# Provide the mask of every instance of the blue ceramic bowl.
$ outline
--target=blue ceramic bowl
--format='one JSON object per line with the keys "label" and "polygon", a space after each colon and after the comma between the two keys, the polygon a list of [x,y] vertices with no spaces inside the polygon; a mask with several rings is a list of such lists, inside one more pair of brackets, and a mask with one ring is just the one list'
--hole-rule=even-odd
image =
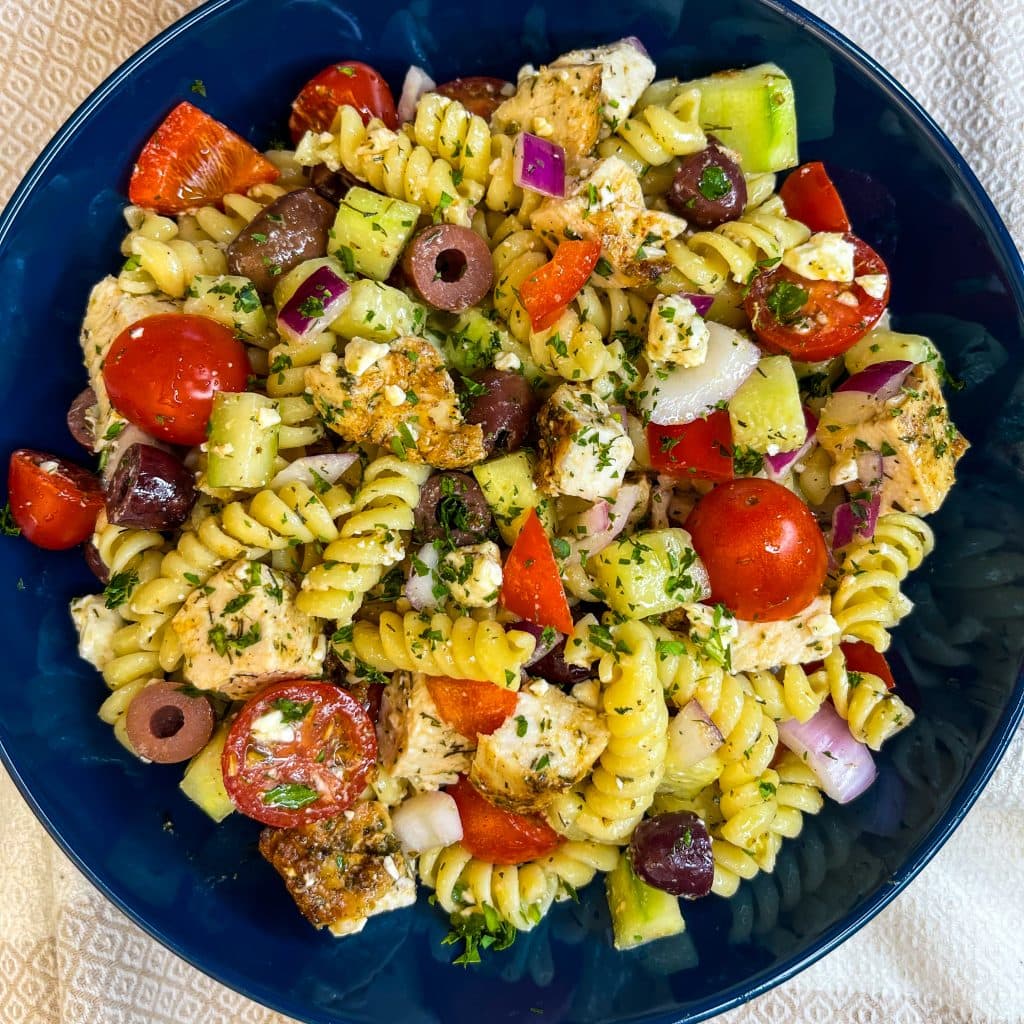
{"label": "blue ceramic bowl", "polygon": [[[55,556],[9,540],[0,546],[0,586],[8,663],[0,684],[0,738],[5,763],[45,826],[91,880],[152,935],[202,970],[265,1004],[307,1021],[477,1021],[481,1006],[497,1021],[600,1022],[696,1020],[753,997],[833,948],[891,901],[948,837],[984,786],[1021,716],[1024,693],[1017,671],[1024,635],[1024,591],[1016,582],[1024,544],[1024,412],[1017,382],[1024,356],[1024,274],[1013,245],[977,180],[929,118],[886,74],[830,29],[789,3],[764,0],[594,0],[582,17],[575,6],[550,0],[508,0],[488,6],[416,0],[408,7],[352,0],[215,0],[167,31],[111,77],[78,111],[40,157],[0,219],[0,271],[4,366],[0,452],[23,444],[76,455],[62,417],[83,382],[76,334],[90,284],[117,265],[126,185],[133,156],[169,107],[189,98],[260,145],[283,135],[289,101],[311,74],[338,58],[361,58],[377,66],[397,85],[410,61],[426,67],[437,80],[476,73],[504,75],[573,47],[636,34],[648,45],[662,74],[688,75],[775,59],[795,80],[803,158],[828,161],[860,233],[890,260],[896,324],[933,336],[966,387],[952,397],[956,419],[974,443],[953,496],[936,519],[938,550],[910,585],[919,609],[898,633],[898,670],[919,719],[885,750],[878,787],[858,803],[808,820],[802,837],[786,845],[777,873],[746,884],[731,902],[710,898],[686,908],[689,932],[630,954],[612,952],[599,884],[502,954],[469,971],[450,967],[451,949],[438,944],[446,926],[427,904],[372,920],[361,937],[340,942],[310,929],[256,849],[257,826],[238,815],[217,828],[178,793],[179,767],[146,767],[125,754],[95,714],[104,692],[101,679],[77,659],[66,601],[95,586],[76,551]],[[189,92],[194,79],[205,81],[204,100]]]}

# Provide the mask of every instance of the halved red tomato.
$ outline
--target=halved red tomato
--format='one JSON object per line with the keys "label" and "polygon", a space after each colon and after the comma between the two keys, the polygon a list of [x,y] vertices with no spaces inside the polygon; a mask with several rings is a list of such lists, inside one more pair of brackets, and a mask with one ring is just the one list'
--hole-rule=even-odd
{"label": "halved red tomato", "polygon": [[505,80],[484,76],[467,76],[438,85],[434,91],[462,103],[470,112],[489,121],[494,112],[503,101],[514,92],[514,86]]}
{"label": "halved red tomato", "polygon": [[812,162],[797,168],[788,175],[781,188],[779,194],[785,205],[788,216],[801,222],[815,232],[850,232],[851,225],[840,196],[821,162]]}
{"label": "halved red tomato", "polygon": [[222,771],[226,790],[240,812],[265,824],[280,827],[292,827],[340,814],[359,798],[377,754],[376,732],[367,712],[351,695],[331,683],[293,680],[272,685],[248,701],[231,725],[222,756]]}
{"label": "halved red tomato", "polygon": [[549,853],[563,842],[563,838],[538,816],[519,814],[496,807],[475,789],[466,777],[460,776],[457,784],[447,787],[447,792],[455,799],[463,829],[462,843],[474,856],[494,864],[512,865],[535,859]]}
{"label": "halved red tomato", "polygon": [[373,117],[378,118],[394,131],[398,125],[396,106],[389,86],[381,74],[369,65],[358,61],[344,61],[327,66],[306,84],[293,102],[289,125],[293,142],[297,143],[306,131],[329,131],[340,106],[352,106],[359,111],[365,124]]}
{"label": "halved red tomato", "polygon": [[245,191],[258,184],[274,182],[281,172],[257,150],[228,127],[187,102],[182,102],[171,111],[144,146],[133,169],[129,185],[129,198],[136,205],[168,215],[181,213],[197,207],[218,202],[228,193]]}
{"label": "halved red tomato", "polygon": [[852,234],[845,234],[846,240],[855,244],[854,277],[882,275],[886,277],[883,295],[875,298],[856,282],[811,281],[782,265],[759,274],[751,283],[744,306],[759,341],[771,351],[785,353],[800,361],[818,362],[845,352],[874,326],[887,306],[890,288],[887,268],[881,257],[867,244]]}
{"label": "halved red tomato", "polygon": [[61,457],[37,450],[19,449],[12,453],[9,466],[8,485],[11,514],[25,538],[37,546],[49,550],[64,550],[84,541],[92,534],[97,516],[104,505],[102,485],[94,475],[85,469]]}

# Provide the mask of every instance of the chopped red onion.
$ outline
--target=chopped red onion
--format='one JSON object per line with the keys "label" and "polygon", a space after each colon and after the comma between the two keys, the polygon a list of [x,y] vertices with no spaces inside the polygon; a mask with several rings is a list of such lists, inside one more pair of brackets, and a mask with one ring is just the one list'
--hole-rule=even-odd
{"label": "chopped red onion", "polygon": [[563,635],[549,627],[544,627],[526,620],[518,620],[513,625],[514,629],[530,633],[537,641],[534,652],[528,660],[524,663],[524,667],[530,667],[548,655],[563,639]]}
{"label": "chopped red onion", "polygon": [[898,394],[914,364],[908,361],[894,360],[874,364],[855,374],[836,388],[836,392],[853,391],[867,393],[879,400],[886,400]]}
{"label": "chopped red onion", "polygon": [[629,36],[622,38],[621,42],[628,44],[631,46],[643,55],[649,57],[649,52],[639,38],[635,36]]}
{"label": "chopped red onion", "polygon": [[807,434],[803,443],[799,448],[792,451],[779,453],[775,455],[766,455],[764,460],[767,478],[775,482],[780,482],[786,475],[793,465],[805,457],[816,444],[816,431],[818,423],[818,417],[809,409],[805,406],[803,410]]}
{"label": "chopped red onion", "polygon": [[[437,570],[440,559],[439,552],[433,543],[427,543],[412,557],[404,593],[414,609],[420,611],[438,606],[439,600],[434,591]],[[429,571],[423,572],[424,566]]]}
{"label": "chopped red onion", "polygon": [[714,296],[697,293],[681,293],[681,297],[689,300],[694,306],[698,315],[706,318],[707,314],[714,302]]}
{"label": "chopped red onion", "polygon": [[169,447],[163,444],[132,424],[125,424],[121,431],[105,450],[105,459],[102,466],[101,476],[105,486],[113,477],[114,473],[127,451],[135,444],[142,444],[152,446],[165,451],[170,451]]}
{"label": "chopped red onion", "polygon": [[873,782],[877,774],[873,759],[867,747],[853,738],[846,721],[841,718],[830,703],[826,701],[813,717],[803,724],[792,718],[779,724],[779,736],[782,743],[803,759],[819,778],[824,792],[831,798],[841,804],[848,803],[864,792]]}
{"label": "chopped red onion", "polygon": [[302,341],[326,328],[340,313],[351,297],[349,284],[328,266],[321,266],[302,282],[278,315],[277,322],[280,333],[291,340]]}
{"label": "chopped red onion", "polygon": [[722,746],[724,741],[722,734],[697,700],[690,700],[670,722],[668,733],[669,750],[668,758],[673,767],[683,769],[696,764],[712,754]]}
{"label": "chopped red onion", "polygon": [[547,196],[564,199],[566,182],[565,165],[565,151],[561,146],[527,132],[522,132],[515,138],[513,180],[516,185]]}
{"label": "chopped red onion", "polygon": [[453,797],[448,793],[437,791],[421,793],[407,799],[392,812],[392,824],[394,833],[406,851],[420,853],[429,849],[446,846],[460,841],[463,837],[463,829],[457,805]]}
{"label": "chopped red onion", "polygon": [[602,499],[595,503],[581,518],[579,527],[574,536],[567,538],[570,551],[567,562],[581,562],[603,550],[622,532],[629,516],[641,496],[641,488],[635,484],[625,484],[620,489],[613,505]]}
{"label": "chopped red onion", "polygon": [[319,479],[333,485],[358,459],[358,455],[351,453],[326,453],[317,455],[307,456],[296,459],[274,476],[269,485],[273,489],[292,482],[299,482],[315,489]]}
{"label": "chopped red onion", "polygon": [[416,107],[421,96],[435,89],[436,83],[423,69],[415,65],[411,65],[408,69],[404,80],[397,109],[398,118],[400,123],[405,123],[414,121],[416,114]]}
{"label": "chopped red onion", "polygon": [[858,479],[863,486],[876,492],[881,486],[883,476],[883,458],[879,452],[867,452],[860,455],[856,459],[858,471],[857,475]]}
{"label": "chopped red onion", "polygon": [[873,538],[879,516],[881,500],[879,493],[874,493],[867,499],[855,499],[837,506],[833,513],[832,538],[832,548],[837,551],[851,543],[856,535],[866,540]]}

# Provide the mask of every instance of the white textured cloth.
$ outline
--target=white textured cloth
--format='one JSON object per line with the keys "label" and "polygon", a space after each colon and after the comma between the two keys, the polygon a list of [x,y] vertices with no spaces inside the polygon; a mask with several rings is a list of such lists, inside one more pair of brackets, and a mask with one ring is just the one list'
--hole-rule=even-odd
{"label": "white textured cloth", "polygon": [[[1024,1021],[1024,736],[1020,735],[991,783],[954,838],[896,902],[833,955],[756,1001],[719,1018],[718,1024],[760,1024],[764,1022],[858,1024],[998,1024]],[[288,1024],[285,1018],[248,1001],[193,970],[142,933],[91,887],[43,832],[5,774],[0,771],[0,1020],[8,1024]],[[1010,0],[812,0],[805,5],[850,36],[901,80],[948,132],[980,176],[1020,244],[1024,238],[1024,196],[1020,184],[1024,163],[1024,1]],[[118,63],[195,4],[177,0],[0,0],[0,203],[6,200],[33,158],[77,103]]]}

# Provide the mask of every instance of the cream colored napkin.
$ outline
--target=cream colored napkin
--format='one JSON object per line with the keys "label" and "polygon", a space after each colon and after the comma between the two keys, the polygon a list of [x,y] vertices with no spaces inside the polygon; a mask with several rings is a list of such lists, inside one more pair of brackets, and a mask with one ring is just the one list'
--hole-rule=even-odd
{"label": "cream colored napkin", "polygon": [[[718,1023],[866,1024],[992,1024],[1024,1021],[1024,735],[1020,735],[973,812],[934,861],[893,905],[837,951],[780,988],[720,1018]],[[213,982],[153,942],[92,888],[43,832],[5,774],[0,771],[0,1022],[11,1024],[287,1024],[287,1020]],[[1024,4],[1019,0],[814,0],[805,4],[859,43],[902,81],[944,127],[983,180],[1019,243],[1024,239],[1024,62]],[[42,146],[77,104],[116,65],[195,4],[177,0],[0,0],[0,202],[5,201]]]}

